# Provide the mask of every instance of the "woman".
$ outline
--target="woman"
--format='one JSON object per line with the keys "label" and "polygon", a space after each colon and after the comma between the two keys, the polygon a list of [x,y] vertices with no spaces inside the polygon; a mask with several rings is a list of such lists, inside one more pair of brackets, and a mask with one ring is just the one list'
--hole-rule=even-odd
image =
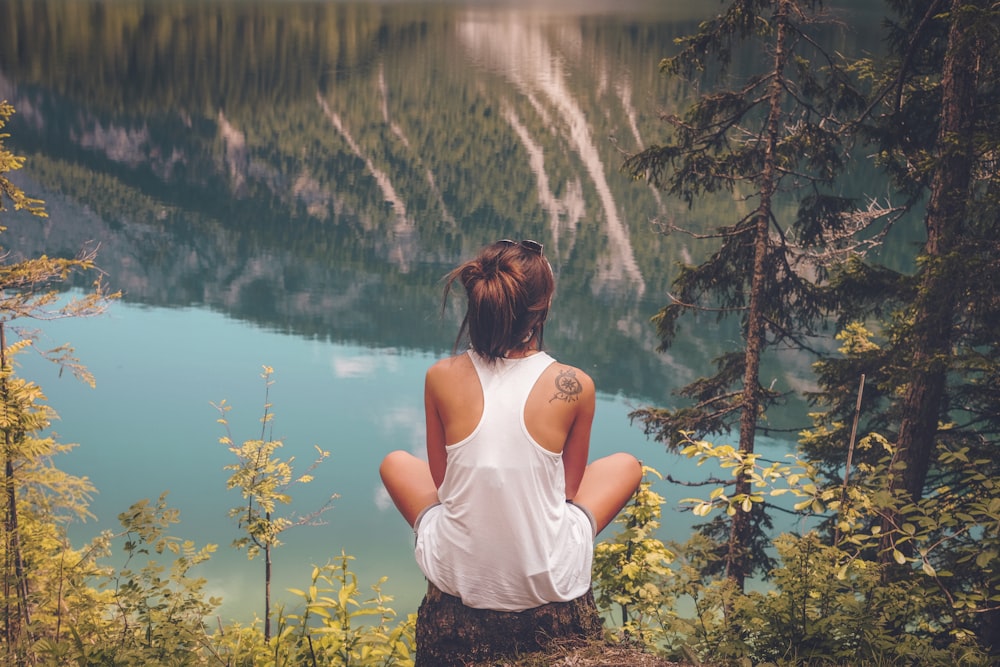
{"label": "woman", "polygon": [[476,258],[457,267],[446,278],[445,299],[456,280],[465,287],[468,303],[455,347],[467,335],[471,350],[435,363],[425,375],[427,462],[401,450],[388,454],[380,468],[382,480],[399,511],[416,532],[415,558],[428,580],[469,607],[516,612],[549,603],[573,600],[589,591],[594,537],[613,520],[641,482],[642,469],[635,457],[621,452],[586,465],[596,396],[592,379],[577,368],[558,363],[542,350],[543,328],[555,287],[552,271],[539,242],[502,240],[484,248]]}

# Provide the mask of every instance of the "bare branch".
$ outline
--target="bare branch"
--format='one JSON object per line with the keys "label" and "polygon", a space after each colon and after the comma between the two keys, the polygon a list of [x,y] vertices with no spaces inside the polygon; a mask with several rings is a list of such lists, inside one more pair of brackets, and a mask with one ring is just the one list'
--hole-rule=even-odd
{"label": "bare branch", "polygon": [[673,303],[682,307],[703,312],[729,313],[734,312],[741,312],[746,310],[746,307],[732,308],[716,308],[694,304],[684,302],[668,291],[666,295]]}
{"label": "bare branch", "polygon": [[668,474],[663,478],[668,482],[681,486],[692,487],[699,487],[712,485],[717,486],[730,486],[735,484],[735,479],[722,479],[713,477],[702,481],[697,482],[685,481],[679,480]]}

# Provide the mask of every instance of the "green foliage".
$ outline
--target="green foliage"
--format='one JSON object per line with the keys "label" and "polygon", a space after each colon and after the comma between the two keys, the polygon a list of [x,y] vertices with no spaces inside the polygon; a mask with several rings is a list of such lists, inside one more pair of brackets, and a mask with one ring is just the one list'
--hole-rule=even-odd
{"label": "green foliage", "polygon": [[[155,504],[141,500],[119,516],[124,530],[118,536],[103,535],[74,567],[79,571],[83,562],[91,563],[88,580],[102,590],[87,589],[91,594],[85,598],[68,594],[62,600],[68,608],[61,635],[41,634],[28,654],[36,664],[59,666],[71,664],[136,666],[153,665],[197,666],[214,665],[269,667],[300,665],[407,666],[413,664],[415,615],[394,624],[396,616],[381,588],[386,578],[371,586],[372,596],[363,600],[356,577],[347,566],[352,557],[342,553],[335,563],[313,569],[308,589],[290,591],[301,599],[301,613],[278,613],[275,636],[267,639],[258,625],[227,624],[212,632],[205,623],[222,600],[205,597],[204,579],[191,576],[190,569],[207,560],[215,548],[212,544],[200,549],[165,532],[168,526],[177,522],[177,512],[166,506],[163,495]],[[111,556],[114,544],[119,544],[127,561],[116,571],[95,563]],[[155,560],[161,556],[174,559],[168,567]]]}
{"label": "green foliage", "polygon": [[[951,368],[948,390],[954,397],[948,420],[937,424],[921,494],[915,498],[901,481],[910,464],[890,430],[885,436],[874,430],[899,411],[895,405],[907,386],[899,384],[911,361],[901,335],[913,322],[903,317],[889,329],[888,340],[879,340],[865,327],[855,323],[842,332],[842,357],[825,361],[817,367],[824,392],[815,399],[824,410],[814,413],[814,427],[802,433],[803,449],[824,473],[827,487],[816,499],[834,513],[827,517],[827,528],[869,558],[879,558],[899,569],[886,571],[888,579],[899,577],[910,569],[919,569],[926,579],[928,604],[935,601],[939,621],[957,636],[996,637],[1000,587],[994,562],[1000,553],[996,510],[1000,508],[996,479],[1000,472],[996,457],[996,395],[983,380],[996,373],[995,333],[990,341],[976,332],[979,318],[972,318],[947,361]],[[857,373],[869,374],[863,401],[859,401],[862,435],[853,454],[854,467],[849,471],[849,484],[835,484],[835,476],[841,474],[848,413],[855,403]],[[973,348],[966,335],[980,342]]]}
{"label": "green foliage", "polygon": [[[728,485],[721,483],[710,492],[708,499],[688,498],[681,501],[690,504],[695,515],[706,516],[714,509],[721,509],[731,517],[738,512],[750,513],[754,506],[765,502],[765,495],[775,497],[790,492],[801,495],[815,493],[815,485],[810,482],[803,488],[798,487],[803,477],[813,477],[812,466],[796,462],[800,470],[792,472],[796,464],[773,462],[766,462],[761,454],[741,451],[729,445],[716,445],[704,440],[694,440],[688,437],[681,448],[681,453],[688,458],[696,460],[699,466],[712,461],[721,469],[730,471],[732,476],[744,478],[750,482],[751,492],[739,494],[727,494]],[[812,502],[808,499],[805,504],[797,505],[796,510],[804,509]],[[775,487],[777,481],[785,481],[787,485]]]}
{"label": "green foliage", "polygon": [[754,662],[769,661],[782,665],[840,664],[873,665],[945,664],[986,665],[988,661],[974,643],[949,637],[946,632],[931,633],[921,632],[937,610],[927,602],[926,591],[917,577],[885,582],[880,564],[871,560],[855,559],[837,547],[825,545],[815,532],[799,536],[784,534],[773,541],[781,564],[772,572],[771,587],[765,591],[755,591],[732,597],[726,610],[723,600],[704,593],[699,627],[693,647],[702,655],[713,655],[733,661],[749,656]]}
{"label": "green foliage", "polygon": [[663,596],[659,586],[672,575],[669,566],[673,559],[673,553],[654,535],[660,526],[663,498],[652,490],[650,476],[661,477],[653,468],[643,467],[646,475],[630,502],[616,519],[614,524],[623,526],[612,538],[595,545],[593,573],[597,604],[604,609],[619,608],[621,615],[620,634],[626,639],[633,638],[651,645],[658,644],[664,622],[662,615]]}
{"label": "green foliage", "polygon": [[226,488],[239,488],[245,502],[230,509],[229,516],[235,518],[245,535],[233,541],[233,547],[246,550],[250,560],[262,552],[264,556],[264,641],[271,639],[271,562],[272,550],[281,544],[280,535],[289,528],[302,525],[316,525],[321,514],[330,508],[337,495],[332,495],[324,505],[310,514],[300,517],[279,516],[274,514],[279,504],[288,505],[292,500],[289,489],[292,484],[308,484],[313,479],[310,473],[330,454],[316,446],[318,456],[306,473],[295,478],[293,466],[294,457],[285,460],[275,456],[275,452],[283,446],[283,442],[273,437],[273,415],[268,397],[272,383],[273,368],[265,366],[261,375],[265,383],[265,399],[260,438],[244,441],[241,446],[234,443],[226,416],[231,408],[223,399],[218,405],[213,404],[222,415],[217,421],[226,428],[226,435],[219,439],[237,458],[237,462],[224,467],[232,472]]}
{"label": "green foliage", "polygon": [[[29,339],[4,348],[0,393],[4,406],[0,419],[8,471],[3,505],[5,538],[0,547],[6,565],[0,605],[5,611],[5,664],[146,666],[347,664],[354,665],[412,665],[414,618],[389,627],[395,616],[380,588],[385,578],[373,587],[375,596],[361,602],[356,578],[347,568],[349,557],[342,554],[339,565],[314,569],[308,592],[294,591],[305,598],[305,613],[278,617],[279,634],[272,639],[252,628],[222,627],[214,635],[205,624],[222,600],[205,595],[205,579],[193,575],[192,569],[209,559],[216,546],[198,547],[167,532],[179,519],[177,511],[167,506],[165,493],[155,503],[141,499],[120,515],[121,533],[104,532],[83,549],[71,548],[65,529],[69,521],[90,516],[86,506],[94,489],[86,479],[65,474],[54,465],[54,456],[71,449],[44,435],[55,415],[38,386],[14,375],[12,357],[32,347]],[[291,461],[276,461],[269,440],[257,442],[241,452],[259,454],[257,475],[238,477],[253,494],[254,502],[265,508],[255,519],[264,530],[252,536],[265,550],[276,543],[274,537],[295,521],[267,529],[267,518],[278,502],[287,501],[286,489],[291,480]],[[119,552],[125,562],[116,568],[107,564]],[[239,475],[249,469],[233,466]],[[296,480],[307,483],[308,474]]]}
{"label": "green foliage", "polygon": [[[67,625],[80,619],[99,622],[95,605],[101,604],[102,596],[90,588],[87,580],[94,570],[84,553],[70,549],[64,528],[69,521],[90,517],[87,506],[94,489],[88,479],[64,473],[53,464],[53,457],[70,450],[72,446],[61,444],[45,433],[56,416],[38,385],[15,375],[15,357],[31,348],[31,341],[23,340],[0,350],[0,400],[4,404],[0,416],[0,441],[3,445],[4,483],[0,504],[2,515],[0,551],[4,564],[0,592],[3,637],[10,655],[31,655],[31,646],[39,642],[56,642],[65,637]],[[0,324],[0,341],[4,329]]]}
{"label": "green foliage", "polygon": [[283,446],[283,440],[272,438],[273,416],[268,398],[274,369],[265,366],[261,375],[265,383],[265,399],[264,412],[261,418],[261,436],[238,445],[234,443],[226,416],[231,409],[225,400],[213,405],[223,415],[217,421],[226,428],[227,434],[219,439],[238,458],[236,463],[224,467],[232,473],[227,482],[227,489],[239,488],[245,502],[231,509],[230,517],[236,519],[246,535],[233,541],[234,548],[247,550],[248,558],[252,559],[262,550],[267,551],[281,544],[279,536],[291,527],[315,522],[320,514],[330,508],[335,494],[317,511],[305,517],[295,518],[273,515],[279,505],[288,505],[291,501],[290,486],[294,484],[306,484],[312,481],[311,471],[330,455],[316,446],[317,458],[305,474],[294,477],[294,458],[280,459],[274,453]]}
{"label": "green foliage", "polygon": [[306,590],[290,589],[301,601],[302,612],[292,614],[279,613],[274,637],[266,641],[256,626],[246,627],[234,625],[221,630],[215,637],[217,654],[233,667],[281,667],[295,665],[328,665],[364,667],[408,666],[413,664],[415,615],[411,615],[392,627],[396,614],[387,604],[393,599],[384,595],[380,589],[386,578],[372,585],[373,596],[363,601],[356,577],[349,569],[348,564],[352,557],[343,553],[336,561],[313,569],[309,586]]}
{"label": "green foliage", "polygon": [[[832,287],[843,309],[839,325],[860,321],[879,338],[878,350],[827,361],[820,370],[821,392],[814,397],[830,413],[826,424],[833,438],[821,434],[809,443],[813,455],[831,470],[839,465],[835,432],[847,408],[843,387],[857,381],[859,369],[871,378],[861,416],[862,427],[880,433],[896,447],[895,460],[902,473],[894,482],[905,487],[914,502],[946,481],[935,467],[936,447],[942,445],[954,451],[968,446],[971,457],[994,458],[999,428],[996,393],[985,388],[984,380],[995,376],[997,365],[997,277],[998,191],[994,156],[999,129],[995,85],[1000,62],[993,44],[1000,25],[998,6],[986,0],[889,2],[893,13],[885,24],[888,48],[884,62],[867,59],[857,66],[869,72],[874,85],[869,116],[862,119],[863,135],[874,147],[873,154],[907,208],[912,207],[927,237],[917,252],[911,275],[897,274],[855,260],[841,269]],[[1000,618],[996,619],[993,637],[1000,637]]]}
{"label": "green foliage", "polygon": [[[389,625],[396,613],[387,605],[393,598],[382,595],[381,586],[388,578],[384,577],[372,586],[374,597],[359,602],[360,592],[355,575],[348,569],[348,562],[354,558],[342,553],[338,561],[323,568],[314,568],[310,589],[290,591],[302,598],[305,610],[300,616],[288,615],[288,621],[298,621],[301,634],[309,648],[310,657],[319,664],[358,665],[377,665],[384,666],[411,663],[412,659],[415,614],[392,629]],[[356,624],[359,620],[365,621],[373,616],[375,623]],[[310,627],[315,620],[319,621],[318,627]]]}
{"label": "green foliage", "polygon": [[[781,665],[830,664],[873,665],[943,664],[988,665],[985,619],[1000,606],[1000,484],[987,471],[990,462],[969,457],[969,451],[940,448],[937,466],[950,471],[949,481],[915,503],[889,480],[901,471],[892,465],[893,448],[884,439],[868,435],[861,446],[883,451],[884,459],[876,465],[862,464],[849,485],[823,482],[816,468],[791,456],[786,463],[768,463],[730,448],[692,440],[684,450],[701,463],[715,461],[722,469],[739,467],[754,480],[754,493],[743,497],[727,496],[722,485],[703,499],[686,499],[697,513],[746,511],[769,497],[791,494],[797,496],[796,510],[826,521],[830,531],[780,535],[771,542],[779,560],[765,590],[739,591],[729,580],[708,574],[717,571],[717,545],[699,534],[678,548],[669,573],[657,572],[648,586],[616,589],[617,596],[600,596],[601,607],[640,605],[646,617],[660,621],[655,631],[637,635],[653,647],[675,657],[690,655],[721,664],[768,661]],[[614,543],[597,545],[599,552],[613,552]],[[888,565],[880,553],[885,549],[891,555]]]}
{"label": "green foliage", "polygon": [[[169,535],[166,531],[169,526],[178,522],[178,513],[166,505],[164,493],[155,504],[145,500],[138,501],[118,516],[124,530],[119,537],[126,561],[116,572],[98,581],[98,589],[105,589],[104,622],[90,625],[77,624],[70,627],[72,641],[47,645],[44,654],[52,658],[71,658],[79,664],[139,665],[144,664],[198,665],[208,664],[201,650],[208,643],[204,621],[222,601],[207,596],[203,590],[205,579],[191,576],[190,569],[209,559],[216,545],[196,548],[193,543]],[[169,566],[158,561],[159,557],[173,558]]]}
{"label": "green foliage", "polygon": [[[24,210],[41,217],[47,217],[43,201],[26,195],[23,190],[15,185],[8,179],[7,173],[23,168],[25,158],[15,155],[7,149],[5,140],[11,136],[7,133],[0,132],[0,212],[4,211],[8,200],[12,203],[15,211]],[[0,131],[5,127],[15,112],[14,108],[4,99],[0,104]],[[0,233],[6,228],[0,227]]]}

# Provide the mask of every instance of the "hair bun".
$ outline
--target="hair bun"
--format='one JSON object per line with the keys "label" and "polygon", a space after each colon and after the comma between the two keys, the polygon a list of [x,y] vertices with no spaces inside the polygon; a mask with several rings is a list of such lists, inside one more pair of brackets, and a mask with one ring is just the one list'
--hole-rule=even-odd
{"label": "hair bun", "polygon": [[491,360],[502,357],[509,351],[524,345],[526,334],[530,342],[532,336],[528,333],[535,330],[540,350],[542,330],[554,287],[551,269],[540,253],[525,253],[521,247],[507,242],[499,242],[483,249],[477,257],[462,264],[447,275],[445,299],[453,282],[459,282],[465,289],[467,297],[466,313],[455,345],[467,333],[473,348]]}

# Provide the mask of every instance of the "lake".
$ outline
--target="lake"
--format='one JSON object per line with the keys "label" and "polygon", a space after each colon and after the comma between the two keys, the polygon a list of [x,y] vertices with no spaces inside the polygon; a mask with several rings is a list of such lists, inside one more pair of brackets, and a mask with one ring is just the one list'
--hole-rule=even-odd
{"label": "lake", "polygon": [[[621,173],[623,154],[655,143],[663,131],[659,113],[683,108],[691,89],[660,76],[657,62],[718,5],[697,0],[588,2],[227,2],[2,0],[0,4],[0,96],[16,106],[9,145],[29,160],[14,180],[47,204],[49,218],[4,217],[3,245],[18,256],[75,254],[87,244],[99,245],[98,264],[124,297],[99,318],[42,323],[42,348],[69,341],[98,380],[93,390],[37,359],[24,358],[21,372],[40,384],[61,418],[53,427],[61,442],[80,444],[57,465],[95,482],[94,521],[70,528],[75,541],[116,526],[116,515],[135,501],[169,491],[169,503],[182,513],[174,534],[220,549],[200,571],[224,601],[220,616],[247,620],[262,612],[263,565],[228,547],[239,532],[226,514],[241,498],[225,487],[232,455],[217,441],[224,433],[212,404],[226,399],[235,440],[258,438],[265,395],[261,367],[273,366],[274,434],[303,473],[318,446],[332,453],[309,484],[294,490],[291,512],[306,513],[338,493],[325,525],[295,528],[275,552],[275,595],[307,584],[310,568],[347,551],[363,588],[388,575],[384,588],[401,614],[415,611],[425,586],[412,557],[412,534],[380,486],[377,463],[391,449],[423,450],[422,372],[451,350],[460,316],[458,302],[441,309],[441,277],[456,264],[499,237],[540,240],[557,274],[557,295],[545,333],[548,351],[593,375],[599,394],[591,456],[624,449],[677,478],[700,479],[703,473],[649,441],[627,416],[636,406],[676,404],[675,389],[710,371],[712,359],[739,339],[733,325],[692,319],[672,349],[660,354],[651,318],[664,303],[677,263],[696,261],[706,250],[690,237],[660,235],[658,221],[681,220],[688,229],[706,229],[738,210],[739,202],[720,198],[688,208]],[[776,390],[809,388],[811,358],[792,355],[768,361]],[[694,520],[676,502],[693,491],[657,485],[667,499],[663,539],[685,539]],[[801,404],[768,418],[791,433],[807,423]],[[876,22],[858,19],[844,40],[874,40]],[[764,437],[761,450],[779,455],[795,446],[790,440]],[[861,15],[867,3],[844,3]]]}

